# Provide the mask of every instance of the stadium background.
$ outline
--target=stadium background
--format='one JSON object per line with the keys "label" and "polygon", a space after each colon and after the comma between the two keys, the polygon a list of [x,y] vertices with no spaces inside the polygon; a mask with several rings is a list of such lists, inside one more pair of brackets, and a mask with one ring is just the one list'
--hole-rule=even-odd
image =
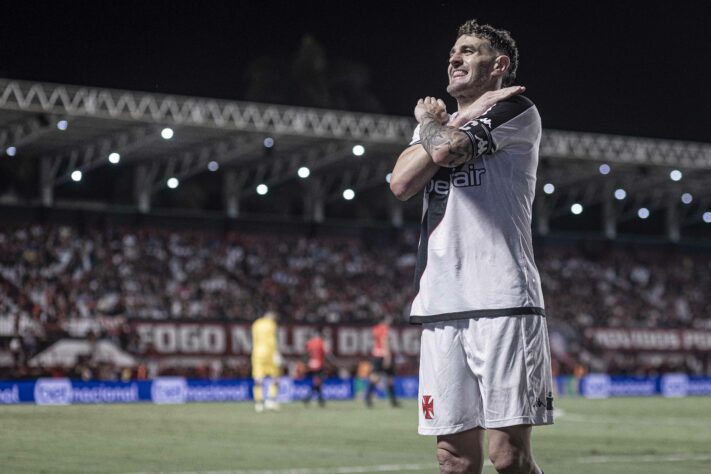
{"label": "stadium background", "polygon": [[[471,15],[512,30],[522,52],[519,81],[542,112],[544,127],[534,221],[536,259],[542,276],[560,396],[681,396],[711,394],[711,210],[709,89],[692,85],[707,72],[709,35],[701,23],[702,14],[688,3],[670,13],[665,3],[598,3],[593,7],[478,3],[472,12],[461,2],[421,2],[421,7],[342,8],[324,3],[192,6],[117,4],[23,2],[8,10],[0,55],[0,372],[0,403],[34,402],[50,404],[147,401],[244,400],[250,398],[248,324],[271,303],[280,309],[282,349],[288,360],[283,400],[306,389],[296,370],[309,326],[324,325],[340,364],[331,367],[330,398],[356,398],[370,346],[370,326],[386,313],[399,319],[394,338],[401,395],[416,391],[417,329],[406,324],[421,204],[418,198],[402,204],[389,195],[386,176],[413,129],[412,105],[419,96],[443,93],[445,59],[455,27]],[[422,34],[422,8],[442,21]]]}

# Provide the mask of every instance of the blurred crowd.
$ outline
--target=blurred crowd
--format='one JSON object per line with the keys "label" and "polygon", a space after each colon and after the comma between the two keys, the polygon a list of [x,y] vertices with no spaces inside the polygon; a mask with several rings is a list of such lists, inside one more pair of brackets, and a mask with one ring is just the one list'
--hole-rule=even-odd
{"label": "blurred crowd", "polygon": [[674,329],[711,329],[711,255],[707,253],[695,253],[631,247],[622,249],[600,248],[590,250],[549,245],[537,248],[536,259],[540,271],[549,323],[552,351],[560,372],[608,372],[620,374],[649,374],[678,371],[701,374],[711,371],[711,357],[707,354],[661,354],[627,353],[620,351],[599,351],[586,336],[586,329],[596,327]]}
{"label": "blurred crowd", "polygon": [[414,257],[414,240],[411,236],[400,245],[367,249],[356,239],[321,238],[317,239],[285,235],[266,235],[233,233],[214,235],[198,232],[155,230],[111,230],[80,233],[73,227],[36,227],[0,231],[0,274],[4,292],[15,293],[17,297],[3,298],[1,313],[25,312],[46,325],[71,319],[113,315],[149,319],[223,319],[235,321],[250,321],[261,315],[267,305],[274,305],[286,319],[295,322],[314,322],[331,324],[375,321],[387,314],[399,314],[407,304]]}
{"label": "blurred crowd", "polygon": [[[124,325],[110,323],[135,318],[252,321],[269,306],[277,308],[285,322],[327,324],[372,324],[387,314],[405,317],[409,309],[418,235],[408,230],[386,243],[368,244],[358,239],[230,232],[226,233],[140,228],[77,229],[73,227],[36,225],[30,227],[0,228],[0,333],[5,333],[4,345],[13,358],[27,359],[65,334],[69,323],[89,319],[105,321],[106,332],[131,351],[132,337]],[[649,371],[643,355],[608,354],[597,351],[584,336],[586,327],[711,328],[711,258],[708,254],[672,253],[604,247],[594,250],[545,244],[536,248],[536,259],[540,270],[549,321],[552,350],[560,373],[613,369],[620,374]],[[701,356],[682,356],[670,370],[707,371],[709,363]],[[31,324],[18,325],[21,318]]]}

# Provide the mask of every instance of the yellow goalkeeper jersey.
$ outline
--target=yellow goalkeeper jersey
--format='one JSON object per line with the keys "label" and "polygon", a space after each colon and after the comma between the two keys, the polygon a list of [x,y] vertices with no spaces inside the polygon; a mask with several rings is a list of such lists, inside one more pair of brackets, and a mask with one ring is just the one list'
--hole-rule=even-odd
{"label": "yellow goalkeeper jersey", "polygon": [[254,322],[252,326],[252,358],[272,358],[277,351],[277,326],[275,321],[269,318],[261,317]]}

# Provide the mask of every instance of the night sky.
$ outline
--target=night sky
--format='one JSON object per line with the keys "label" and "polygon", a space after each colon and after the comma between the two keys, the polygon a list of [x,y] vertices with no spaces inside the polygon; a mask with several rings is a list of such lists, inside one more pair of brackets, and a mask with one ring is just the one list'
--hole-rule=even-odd
{"label": "night sky", "polygon": [[0,77],[232,99],[245,99],[245,66],[258,57],[266,55],[288,61],[306,33],[324,45],[329,61],[341,58],[364,63],[370,70],[371,88],[388,114],[409,115],[418,97],[427,95],[446,97],[446,60],[458,26],[470,17],[510,30],[520,49],[519,83],[527,86],[527,95],[539,106],[545,128],[596,132],[711,142],[711,17],[702,9],[705,2],[679,1],[616,2],[392,1],[269,2],[163,1],[3,1],[0,28]]}

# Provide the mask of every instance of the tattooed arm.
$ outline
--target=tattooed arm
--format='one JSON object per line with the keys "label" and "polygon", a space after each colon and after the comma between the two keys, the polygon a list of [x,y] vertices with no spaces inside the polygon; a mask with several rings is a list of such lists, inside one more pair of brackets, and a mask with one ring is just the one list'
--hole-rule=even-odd
{"label": "tattooed arm", "polygon": [[472,157],[472,145],[467,135],[458,129],[444,125],[438,122],[435,116],[430,113],[423,113],[420,125],[420,136],[422,145],[435,164],[445,167],[455,167],[460,165]]}
{"label": "tattooed arm", "polygon": [[471,120],[479,117],[498,102],[524,91],[524,86],[510,86],[502,89],[484,92],[477,100],[460,110],[456,118],[449,122],[442,119],[442,112],[446,113],[443,101],[430,97],[420,100],[415,110],[415,116],[420,124],[420,139],[423,146],[435,164],[445,167],[457,167],[476,155],[472,139],[458,128]]}
{"label": "tattooed arm", "polygon": [[474,155],[471,141],[467,135],[457,128],[472,119],[478,117],[499,101],[522,92],[524,87],[515,86],[485,93],[474,102],[459,112],[457,116],[450,124],[444,101],[430,97],[419,100],[415,109],[415,117],[420,124],[419,137],[420,143],[414,144],[404,150],[398,159],[391,176],[390,189],[399,200],[407,200],[422,190],[441,167],[456,167]]}
{"label": "tattooed arm", "polygon": [[432,179],[440,167],[434,163],[421,144],[414,144],[403,151],[399,157],[391,174],[390,188],[396,198],[402,201],[408,200],[423,189],[428,182]]}
{"label": "tattooed arm", "polygon": [[415,117],[420,124],[420,136],[421,144],[436,165],[446,167],[457,167],[472,157],[472,145],[467,135],[458,129],[447,125],[448,119],[444,102],[440,99],[427,97],[424,99],[420,99],[415,109]]}
{"label": "tattooed arm", "polygon": [[[391,174],[390,188],[397,199],[405,201],[421,191],[432,178],[440,168],[433,160],[422,144],[421,138],[418,143],[411,145],[401,153]],[[420,122],[420,114],[427,111],[433,119],[439,121],[440,124],[446,123],[449,119],[444,102],[426,98],[429,105],[425,106],[425,99],[420,99],[415,110],[415,116]],[[419,128],[422,129],[422,123]]]}

